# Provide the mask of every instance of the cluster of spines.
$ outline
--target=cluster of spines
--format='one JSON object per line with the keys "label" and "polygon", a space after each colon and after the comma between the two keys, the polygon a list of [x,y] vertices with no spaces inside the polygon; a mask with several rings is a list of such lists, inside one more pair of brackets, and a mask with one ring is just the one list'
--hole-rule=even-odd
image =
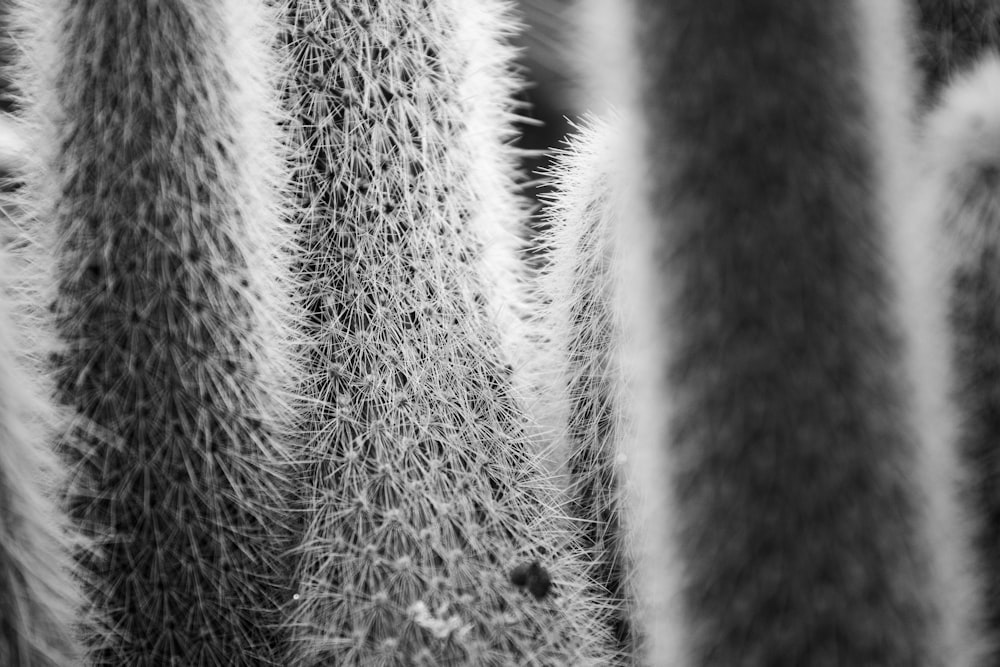
{"label": "cluster of spines", "polygon": [[621,315],[617,307],[617,263],[624,259],[616,254],[615,235],[617,213],[611,126],[592,119],[569,139],[566,148],[558,152],[548,176],[552,189],[544,216],[549,228],[536,240],[547,262],[534,281],[533,306],[535,333],[546,344],[532,368],[540,404],[537,413],[555,446],[548,456],[565,481],[570,514],[584,525],[582,543],[589,556],[592,580],[614,610],[608,619],[623,665],[638,658],[630,580],[631,566],[623,524],[625,498],[622,445],[628,429],[623,409],[627,391],[620,362]]}
{"label": "cluster of spines", "polygon": [[[510,23],[503,3],[493,1],[353,2],[299,1],[287,4],[287,36],[292,73],[287,88],[296,140],[296,186],[304,252],[300,275],[310,320],[306,330],[313,344],[303,393],[316,401],[301,456],[307,527],[299,555],[297,603],[288,620],[297,639],[290,661],[299,664],[580,664],[607,664],[601,603],[591,598],[572,523],[560,516],[556,492],[542,474],[515,387],[502,326],[514,322],[518,307],[501,286],[516,286],[513,228],[523,216],[509,174],[514,155],[503,144],[510,118],[510,53],[500,37]],[[554,580],[553,591],[537,597],[508,580],[511,569],[537,560]]]}
{"label": "cluster of spines", "polygon": [[87,640],[93,664],[281,664],[280,606],[289,601],[291,521],[286,453],[290,418],[281,389],[294,364],[286,318],[292,311],[283,254],[291,239],[276,200],[280,159],[269,32],[274,22],[261,2],[205,3],[189,0],[137,3],[127,0],[39,3],[23,0],[11,10],[18,30],[28,36],[17,82],[25,94],[24,117],[34,128],[40,164],[27,179],[26,199],[48,204],[39,215],[54,227],[58,294],[52,306],[64,348],[55,360],[59,397],[77,416],[62,441],[74,456],[75,478],[92,480],[69,488],[70,513],[96,544],[82,560],[91,604],[104,622]]}

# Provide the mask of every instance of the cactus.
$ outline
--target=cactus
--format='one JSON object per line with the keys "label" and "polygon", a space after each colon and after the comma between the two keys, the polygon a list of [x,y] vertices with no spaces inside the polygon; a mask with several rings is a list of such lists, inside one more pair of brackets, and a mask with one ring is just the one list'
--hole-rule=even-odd
{"label": "cactus", "polygon": [[939,462],[957,466],[948,436],[946,400],[940,364],[924,359],[941,329],[919,319],[919,297],[933,313],[941,291],[920,293],[907,281],[920,272],[906,226],[901,223],[909,93],[901,6],[895,1],[844,3],[834,0],[725,2],[636,0],[605,56],[621,84],[625,125],[624,176],[639,192],[621,216],[622,298],[627,300],[628,370],[635,378],[637,435],[626,451],[642,503],[630,521],[637,541],[648,538],[637,554],[637,576],[651,665],[879,664],[884,665],[968,665],[976,661],[975,600],[960,597],[975,590],[962,571],[960,535],[950,533],[961,517]]}
{"label": "cactus", "polygon": [[516,238],[524,207],[512,193],[513,152],[507,146],[514,79],[510,70],[511,50],[502,39],[512,28],[503,3],[492,0],[360,1],[297,0],[288,7],[288,44],[293,73],[286,92],[293,111],[304,258],[301,270],[313,349],[303,392],[316,400],[302,454],[307,528],[300,551],[297,602],[287,622],[297,638],[289,664],[388,665],[608,665],[603,603],[590,598],[575,526],[560,515],[555,485],[542,474],[513,376],[505,331],[518,326]]}
{"label": "cactus", "polygon": [[953,77],[965,70],[983,54],[1000,50],[1000,5],[993,0],[916,0],[916,40],[917,59],[923,75],[922,86],[922,95],[927,107],[931,107],[938,101],[941,91]]}
{"label": "cactus", "polygon": [[536,279],[535,325],[550,347],[536,365],[537,394],[545,406],[537,409],[558,443],[553,458],[560,472],[568,478],[569,512],[586,526],[582,542],[590,557],[592,577],[614,610],[609,619],[622,664],[631,664],[637,656],[631,592],[628,579],[631,565],[621,517],[625,500],[621,477],[621,444],[629,426],[624,422],[625,382],[619,360],[622,330],[616,303],[615,266],[624,259],[616,254],[613,241],[618,207],[614,204],[613,127],[590,119],[568,140],[566,149],[556,153],[552,170],[548,174],[553,190],[545,218],[550,227],[537,241],[547,256],[547,265]]}
{"label": "cactus", "polygon": [[47,205],[41,216],[55,227],[59,295],[53,305],[65,349],[56,361],[59,397],[78,414],[66,437],[78,454],[73,468],[93,476],[93,488],[70,489],[71,515],[94,539],[99,554],[81,560],[91,579],[90,604],[107,619],[104,627],[87,638],[93,664],[259,665],[281,662],[280,606],[289,600],[291,522],[286,461],[290,415],[279,391],[294,366],[285,319],[291,312],[283,253],[294,231],[282,221],[274,193],[281,183],[269,31],[275,25],[261,3],[242,0],[206,4],[199,0],[52,2],[23,1],[12,9],[14,23],[28,36],[17,82],[26,95],[25,117],[39,126],[35,144],[43,166],[27,185],[27,198]]}
{"label": "cactus", "polygon": [[[17,196],[15,186],[29,155],[20,127],[9,113],[12,101],[6,76],[12,62],[12,41],[5,35],[0,46],[0,81],[2,114],[0,121],[0,235],[0,445],[0,664],[19,667],[75,664],[83,654],[78,636],[85,628],[84,600],[72,555],[85,546],[78,532],[73,531],[56,495],[66,481],[67,469],[52,447],[65,419],[53,400],[53,379],[44,362],[56,349],[51,319],[36,306],[51,297],[53,286],[44,246],[27,238],[22,229],[33,225],[31,203]],[[0,24],[7,27],[6,6],[0,8]]]}
{"label": "cactus", "polygon": [[995,388],[1000,368],[1000,348],[997,344],[1000,322],[998,269],[1000,265],[1000,236],[996,227],[1000,218],[1000,185],[996,179],[1000,162],[1000,60],[993,54],[944,90],[941,106],[928,117],[924,147],[925,197],[918,201],[919,210],[935,227],[935,256],[939,283],[948,289],[954,370],[953,385],[960,417],[959,450],[968,463],[964,485],[965,497],[974,521],[972,546],[982,569],[986,605],[985,616],[993,663],[1000,657],[1000,564],[1000,530],[994,521],[1000,509],[996,480],[1000,470],[995,449],[1000,428],[1000,405]]}
{"label": "cactus", "polygon": [[529,91],[532,101],[547,110],[568,110],[574,106],[571,102],[575,99],[574,80],[571,63],[567,61],[570,50],[568,43],[571,21],[572,0],[517,0],[516,7],[524,18],[525,28],[521,34],[515,36],[515,42],[525,49],[524,59],[531,73],[531,79],[538,87]]}
{"label": "cactus", "polygon": [[7,201],[3,221],[5,249],[0,250],[0,411],[0,664],[16,667],[74,664],[82,654],[77,635],[84,626],[83,597],[73,563],[72,553],[86,546],[72,529],[55,495],[66,474],[62,461],[53,454],[52,445],[64,418],[52,400],[51,378],[44,367],[46,353],[52,351],[51,324],[34,306],[46,286],[43,257],[32,256],[39,248],[25,243],[14,224],[28,220],[25,211]]}

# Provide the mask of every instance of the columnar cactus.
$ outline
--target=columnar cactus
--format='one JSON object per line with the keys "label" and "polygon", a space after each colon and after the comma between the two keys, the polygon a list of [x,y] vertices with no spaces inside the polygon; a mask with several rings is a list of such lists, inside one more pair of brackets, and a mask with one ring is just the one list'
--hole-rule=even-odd
{"label": "columnar cactus", "polygon": [[952,335],[955,397],[960,414],[959,448],[969,464],[965,498],[974,520],[974,551],[979,557],[984,577],[987,628],[994,662],[1000,657],[1000,528],[995,520],[1000,512],[1000,493],[997,488],[1000,465],[996,448],[1000,431],[1000,397],[997,393],[997,382],[1000,377],[1000,309],[998,302],[1000,289],[1000,185],[997,179],[1000,168],[1000,60],[992,55],[944,91],[941,105],[928,119],[925,140],[925,197],[918,200],[925,218],[935,224],[937,263],[927,265],[946,268],[940,281],[949,292],[949,312]]}
{"label": "columnar cactus", "polygon": [[280,254],[291,237],[275,203],[279,150],[273,112],[276,106],[267,26],[274,27],[260,2],[243,0],[204,3],[199,0],[48,2],[22,1],[13,16],[29,37],[18,87],[28,95],[25,117],[38,123],[37,145],[43,167],[28,183],[28,197],[50,205],[40,216],[55,227],[59,291],[53,307],[65,349],[57,361],[59,395],[78,415],[68,438],[80,454],[74,465],[94,478],[92,488],[70,489],[71,510],[76,521],[93,536],[101,556],[85,559],[91,604],[108,620],[104,631],[89,639],[94,664],[254,665],[280,663],[279,606],[289,601],[291,531],[285,463],[287,414],[279,392],[291,363],[284,323],[291,292],[282,282],[287,270]]}
{"label": "columnar cactus", "polygon": [[632,525],[637,539],[648,538],[637,560],[651,664],[676,666],[796,664],[973,665],[977,646],[970,639],[975,610],[953,596],[971,593],[954,553],[962,540],[942,540],[959,518],[947,484],[955,463],[948,439],[942,364],[924,366],[929,341],[948,345],[920,320],[919,296],[933,314],[936,292],[917,293],[907,281],[919,272],[900,217],[908,136],[904,17],[898,2],[634,0],[621,42],[626,64],[605,49],[618,80],[637,89],[625,93],[627,176],[639,193],[621,217],[621,254],[630,258],[620,294],[628,301],[629,365],[636,378],[636,440],[626,453],[643,503]]}
{"label": "columnar cactus", "polygon": [[624,503],[622,442],[630,426],[625,422],[623,405],[628,401],[619,357],[623,333],[617,305],[617,264],[625,259],[617,254],[614,239],[618,221],[612,145],[616,129],[602,122],[589,121],[587,126],[577,129],[565,149],[557,153],[549,177],[553,189],[545,217],[550,226],[537,242],[545,250],[546,266],[536,279],[534,320],[539,336],[545,336],[548,348],[535,365],[542,419],[558,443],[551,457],[567,480],[571,515],[581,520],[585,528],[583,542],[591,560],[591,576],[614,609],[609,621],[624,664],[637,657],[629,576],[630,564],[622,517]]}
{"label": "columnar cactus", "polygon": [[511,50],[502,39],[512,28],[503,3],[490,0],[361,1],[297,0],[288,6],[290,59],[295,73],[287,88],[297,140],[297,190],[303,230],[303,288],[310,313],[311,371],[302,391],[315,398],[302,482],[308,527],[300,552],[297,601],[289,620],[297,639],[289,664],[388,665],[608,665],[603,603],[591,599],[574,526],[560,515],[554,485],[541,473],[525,414],[516,394],[503,329],[517,325],[515,233],[524,208],[513,194],[509,140],[512,90]]}
{"label": "columnar cactus", "polygon": [[[5,250],[0,255],[0,444],[0,664],[18,667],[74,664],[82,655],[77,635],[84,626],[83,597],[74,570],[72,552],[83,547],[57,502],[56,491],[64,482],[65,469],[51,449],[63,418],[52,400],[52,385],[43,365],[51,344],[50,328],[32,300],[43,294],[39,288],[46,283],[44,265],[27,259],[25,244],[15,242],[16,254]],[[6,243],[19,235],[6,218],[0,223]],[[27,276],[41,281],[24,280]]]}

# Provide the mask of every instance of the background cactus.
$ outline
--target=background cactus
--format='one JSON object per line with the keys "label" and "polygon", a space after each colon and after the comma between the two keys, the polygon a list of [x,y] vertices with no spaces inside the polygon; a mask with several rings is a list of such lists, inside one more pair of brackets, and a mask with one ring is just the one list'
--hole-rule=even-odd
{"label": "background cactus", "polygon": [[[966,631],[975,612],[951,597],[967,593],[947,543],[939,547],[939,524],[957,520],[957,509],[927,470],[948,456],[941,428],[922,412],[946,394],[939,376],[920,376],[927,335],[906,330],[914,290],[898,285],[895,269],[914,260],[898,234],[909,97],[900,3],[637,1],[617,38],[621,51],[603,50],[615,76],[636,88],[625,93],[624,177],[637,184],[639,196],[622,215],[621,253],[633,259],[620,283],[629,306],[629,371],[636,377],[637,437],[628,457],[643,503],[633,522],[636,539],[649,538],[638,558],[651,665],[867,664],[972,665],[977,647]],[[911,379],[922,384],[911,396]]]}
{"label": "background cactus", "polygon": [[43,165],[29,181],[25,196],[48,206],[40,214],[57,232],[58,297],[53,305],[65,349],[56,362],[60,397],[77,415],[70,435],[79,454],[74,467],[93,476],[93,487],[70,489],[72,517],[94,538],[101,555],[82,561],[91,578],[90,603],[108,619],[104,631],[88,637],[94,664],[256,665],[280,662],[279,606],[290,600],[288,552],[291,542],[282,379],[293,363],[284,349],[290,337],[283,324],[291,291],[281,283],[286,269],[280,254],[290,238],[274,199],[280,154],[272,113],[275,106],[268,33],[274,26],[259,2],[172,0],[151,3],[114,0],[36,3],[26,0],[15,5],[12,18],[28,39],[17,84],[27,95],[25,117],[39,128],[34,141]]}
{"label": "background cactus", "polygon": [[591,576],[613,610],[608,622],[619,647],[621,664],[630,664],[638,657],[629,578],[631,563],[625,538],[622,513],[625,503],[622,473],[624,453],[620,447],[630,426],[624,422],[625,380],[619,358],[623,334],[617,304],[617,265],[627,259],[617,254],[614,242],[619,206],[615,205],[613,139],[616,128],[590,118],[585,126],[577,128],[564,149],[557,153],[549,176],[553,191],[546,210],[547,232],[538,239],[548,263],[535,280],[533,311],[537,333],[549,346],[534,362],[540,423],[547,425],[555,445],[551,456],[558,471],[566,477],[570,514],[584,525],[583,544],[591,559]]}
{"label": "background cactus", "polygon": [[[575,526],[561,516],[555,486],[541,474],[525,413],[516,394],[504,332],[517,325],[516,233],[525,215],[511,177],[515,156],[509,147],[512,91],[511,50],[503,38],[513,28],[504,4],[490,0],[347,2],[299,0],[288,6],[288,33],[293,75],[286,92],[293,110],[303,255],[302,278],[310,319],[311,374],[302,391],[316,400],[303,459],[307,524],[298,574],[298,604],[288,620],[297,640],[289,664],[388,665],[602,665],[610,663],[601,603],[591,598]],[[546,573],[554,581],[551,593],[542,585]]]}
{"label": "background cactus", "polygon": [[924,144],[924,198],[918,200],[920,211],[934,228],[934,263],[925,264],[938,272],[938,288],[948,295],[954,370],[953,384],[960,417],[958,436],[960,451],[968,462],[966,479],[961,479],[974,522],[974,549],[982,569],[987,627],[992,662],[1000,658],[1000,564],[1000,530],[995,521],[1000,509],[997,481],[1000,474],[996,449],[997,437],[1000,432],[1000,401],[996,391],[1000,374],[1000,312],[998,308],[1000,256],[1000,185],[997,180],[1000,157],[1000,62],[994,54],[944,89],[941,106],[928,117]]}

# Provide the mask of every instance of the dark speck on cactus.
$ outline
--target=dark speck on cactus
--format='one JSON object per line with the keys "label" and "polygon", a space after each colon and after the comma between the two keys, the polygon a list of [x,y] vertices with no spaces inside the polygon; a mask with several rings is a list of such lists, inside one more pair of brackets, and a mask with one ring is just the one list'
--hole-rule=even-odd
{"label": "dark speck on cactus", "polygon": [[551,577],[546,569],[540,565],[539,561],[534,561],[529,564],[523,564],[519,565],[512,570],[509,577],[512,584],[520,588],[526,588],[536,599],[541,600],[549,593],[552,585]]}

